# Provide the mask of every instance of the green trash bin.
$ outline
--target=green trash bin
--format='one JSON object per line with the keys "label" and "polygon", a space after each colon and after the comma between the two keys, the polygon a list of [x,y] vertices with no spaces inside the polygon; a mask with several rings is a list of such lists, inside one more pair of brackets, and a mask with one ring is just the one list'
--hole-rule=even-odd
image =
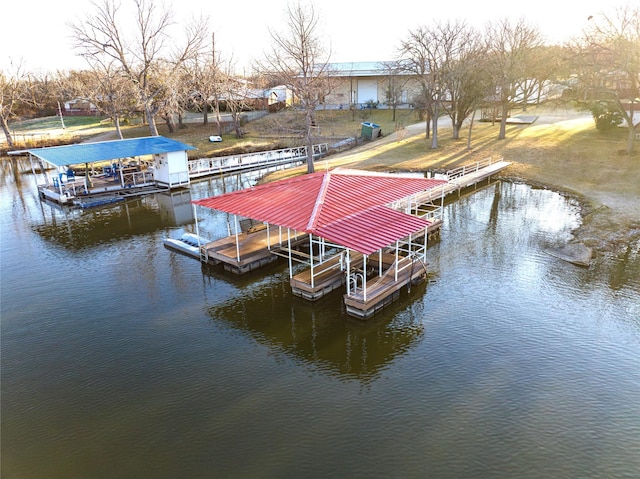
{"label": "green trash bin", "polygon": [[380,125],[370,122],[362,122],[361,125],[362,128],[361,135],[363,139],[371,140],[377,138],[380,132]]}

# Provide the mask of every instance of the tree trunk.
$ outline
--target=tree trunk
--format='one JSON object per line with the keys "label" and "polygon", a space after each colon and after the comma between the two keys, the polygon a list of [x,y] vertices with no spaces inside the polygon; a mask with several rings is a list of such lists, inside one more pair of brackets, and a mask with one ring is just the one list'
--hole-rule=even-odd
{"label": "tree trunk", "polygon": [[5,135],[9,149],[13,149],[14,145],[12,136],[9,129],[7,120],[5,116],[1,114],[0,118],[0,122],[2,126],[2,129]]}
{"label": "tree trunk", "polygon": [[455,139],[459,139],[463,128],[464,118],[463,119],[461,115],[457,117],[455,124],[456,125],[455,128],[457,131],[457,135],[455,138]]}
{"label": "tree trunk", "polygon": [[159,135],[156,124],[155,123],[155,116],[153,112],[151,110],[149,106],[145,106],[145,118],[147,122],[150,129],[150,132],[151,136],[159,136]]}
{"label": "tree trunk", "polygon": [[237,138],[242,138],[244,134],[241,124],[241,117],[239,113],[235,112],[233,113],[232,114],[233,122]]}
{"label": "tree trunk", "polygon": [[500,129],[498,137],[499,141],[506,138],[506,124],[508,113],[508,103],[503,101],[501,111]]}
{"label": "tree trunk", "polygon": [[187,127],[187,126],[184,122],[184,118],[182,113],[181,112],[178,116],[178,127],[181,129],[186,129]]}
{"label": "tree trunk", "polygon": [[425,137],[426,139],[430,139],[431,135],[431,116],[428,112],[426,115],[426,124]]}
{"label": "tree trunk", "polygon": [[164,119],[169,131],[169,133],[174,133],[175,130],[172,116],[168,115],[163,117],[165,118]]}
{"label": "tree trunk", "polygon": [[118,135],[119,139],[123,139],[123,136],[120,123],[119,115],[117,113],[112,117],[114,122],[114,123],[117,135]]}
{"label": "tree trunk", "polygon": [[306,121],[306,138],[307,160],[307,173],[315,173],[313,154],[313,146],[312,129],[314,122],[313,111],[307,109],[305,117]]}
{"label": "tree trunk", "polygon": [[216,110],[215,121],[217,128],[217,134],[220,136],[222,136],[223,131],[222,133],[221,117],[219,111],[220,110]]}
{"label": "tree trunk", "polygon": [[472,114],[472,115],[469,126],[467,144],[467,150],[470,150],[471,148],[471,143],[472,129],[476,112],[476,110],[474,110]]}
{"label": "tree trunk", "polygon": [[437,149],[438,147],[438,122],[439,112],[437,106],[436,106],[433,117],[432,122],[433,120],[433,132],[432,136],[431,149]]}

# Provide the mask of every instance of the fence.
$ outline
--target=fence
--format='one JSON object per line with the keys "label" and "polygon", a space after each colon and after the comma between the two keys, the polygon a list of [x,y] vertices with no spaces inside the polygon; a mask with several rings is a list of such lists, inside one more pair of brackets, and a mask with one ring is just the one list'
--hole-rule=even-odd
{"label": "fence", "polygon": [[[307,146],[296,147],[246,154],[189,160],[188,165],[188,169],[190,178],[195,178],[215,174],[221,174],[244,170],[275,166],[289,163],[306,161],[307,157]],[[316,159],[324,155],[328,152],[328,144],[313,145],[313,158]]]}

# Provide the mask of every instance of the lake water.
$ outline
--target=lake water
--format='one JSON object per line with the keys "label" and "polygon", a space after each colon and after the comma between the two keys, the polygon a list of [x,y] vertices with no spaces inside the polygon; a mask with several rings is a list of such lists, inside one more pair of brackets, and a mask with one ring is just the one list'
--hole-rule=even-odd
{"label": "lake water", "polygon": [[[339,291],[313,304],[291,295],[285,261],[239,278],[163,248],[163,238],[194,229],[190,200],[251,185],[256,175],[201,181],[181,195],[160,195],[87,211],[69,211],[39,201],[30,173],[0,178],[2,478],[333,478],[635,478],[640,476],[640,245],[633,244],[619,257],[600,259],[590,268],[577,267],[546,254],[547,248],[565,242],[580,221],[576,203],[553,192],[513,183],[496,183],[447,205],[441,239],[429,246],[430,281],[402,294],[400,300],[366,323],[346,316]],[[198,209],[202,235],[224,235],[226,216]]]}

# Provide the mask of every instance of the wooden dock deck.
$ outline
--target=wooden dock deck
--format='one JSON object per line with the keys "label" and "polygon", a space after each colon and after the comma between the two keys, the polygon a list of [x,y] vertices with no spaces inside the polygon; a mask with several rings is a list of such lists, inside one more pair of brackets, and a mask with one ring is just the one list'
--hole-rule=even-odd
{"label": "wooden dock deck", "polygon": [[[288,238],[283,230],[276,226],[256,230],[240,233],[226,237],[213,241],[201,247],[202,260],[210,264],[223,264],[225,269],[236,274],[243,274],[280,259],[275,252],[279,251],[283,246],[288,245]],[[306,234],[291,238],[291,244],[295,245],[307,239]]]}
{"label": "wooden dock deck", "polygon": [[[342,254],[337,254],[325,261],[314,265],[312,278],[312,269],[308,268],[301,272],[293,276],[290,280],[290,284],[293,294],[314,302],[332,291],[341,287],[345,284],[346,274],[344,270],[344,265],[342,261]],[[355,268],[361,268],[363,263],[363,255],[356,252],[351,252],[351,266]]]}
{"label": "wooden dock deck", "polygon": [[[388,267],[381,276],[367,280],[365,288],[361,288],[344,295],[344,301],[347,313],[361,319],[367,319],[383,308],[399,298],[401,289],[405,286],[422,282],[426,279],[427,271],[421,262],[409,257],[403,257],[397,264],[398,271],[396,279],[395,267]],[[395,255],[385,254],[382,261],[387,265],[391,262],[395,262]],[[378,260],[371,255],[373,264]]]}

